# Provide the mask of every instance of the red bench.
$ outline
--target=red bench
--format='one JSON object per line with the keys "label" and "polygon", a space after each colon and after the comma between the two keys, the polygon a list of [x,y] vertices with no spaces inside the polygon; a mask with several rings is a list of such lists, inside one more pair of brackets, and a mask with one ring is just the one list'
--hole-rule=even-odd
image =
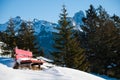
{"label": "red bench", "polygon": [[22,49],[15,48],[15,60],[16,62],[13,68],[16,69],[23,68],[27,68],[31,69],[35,68],[36,65],[38,70],[39,68],[40,70],[40,65],[41,65],[45,62],[43,60],[39,60],[35,58],[32,58],[33,56],[31,51],[22,50]]}

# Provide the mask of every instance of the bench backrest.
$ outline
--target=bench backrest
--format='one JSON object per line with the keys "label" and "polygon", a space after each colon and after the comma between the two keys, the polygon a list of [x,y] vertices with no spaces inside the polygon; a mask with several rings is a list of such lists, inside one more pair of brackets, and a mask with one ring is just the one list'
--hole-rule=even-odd
{"label": "bench backrest", "polygon": [[32,58],[33,54],[32,56],[32,52],[20,49],[16,48],[15,49],[16,59],[25,58]]}

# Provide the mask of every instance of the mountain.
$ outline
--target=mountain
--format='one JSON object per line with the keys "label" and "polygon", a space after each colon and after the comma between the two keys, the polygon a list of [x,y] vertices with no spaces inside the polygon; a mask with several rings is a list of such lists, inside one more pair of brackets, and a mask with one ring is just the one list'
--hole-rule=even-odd
{"label": "mountain", "polygon": [[47,54],[54,50],[52,46],[54,42],[53,39],[53,34],[51,34],[55,31],[54,28],[55,27],[59,26],[57,24],[46,21],[40,20],[34,20],[33,23],[35,30],[35,34],[37,37],[37,41],[38,39],[39,44],[46,54]]}
{"label": "mountain", "polygon": [[[55,29],[53,28],[58,26],[58,24],[49,22],[47,21],[35,19],[32,21],[33,25],[33,26],[35,30],[35,34],[37,37],[37,41],[38,39],[39,44],[43,50],[44,50],[46,54],[50,52],[50,51],[54,49],[52,47],[53,41],[53,37],[52,32],[56,31],[54,30]],[[16,27],[15,26],[15,30],[18,30],[19,29],[22,22],[25,21],[25,22],[27,21],[20,19],[22,18],[18,16],[14,18],[11,18],[14,23]],[[9,23],[9,21],[3,24],[0,24],[0,31],[5,31]]]}
{"label": "mountain", "polygon": [[[34,19],[32,22],[35,30],[35,34],[37,37],[38,42],[39,40],[39,44],[41,47],[45,52],[47,54],[52,51],[54,50],[52,46],[54,42],[53,39],[53,34],[52,33],[56,31],[54,28],[54,27],[58,27],[59,25],[60,24],[53,23],[43,20]],[[72,23],[70,24],[77,27],[75,28],[78,29],[81,31],[80,25],[82,25],[83,24],[82,19],[84,16],[85,18],[83,11],[80,11],[76,13],[75,14],[73,17],[68,17],[68,21],[69,19]],[[20,28],[20,23],[21,25],[22,21],[26,21],[20,18],[22,17],[18,16],[14,18],[12,18],[12,20],[15,24],[16,28],[14,29],[17,30]],[[5,31],[7,27],[7,26],[9,23],[9,21],[3,24],[0,24],[0,31]]]}
{"label": "mountain", "polygon": [[[33,19],[35,20],[32,21],[35,27],[35,30],[38,34],[40,31],[41,30],[37,28],[41,28],[41,26],[44,26],[47,32],[48,31],[54,31],[54,30],[53,26],[54,27],[59,24],[49,22],[44,20]],[[84,15],[83,11],[80,11],[76,13],[75,14],[73,17],[69,17],[68,20],[72,21],[72,24],[75,26],[79,26],[80,28],[80,25],[83,25],[82,18],[86,16]],[[16,18],[12,18],[11,17],[12,21],[16,24],[14,25],[19,27],[19,25],[20,25],[22,21],[26,21],[20,18],[22,17],[18,16],[14,17]],[[0,25],[0,31],[5,31],[7,26],[9,23],[9,21],[5,22],[7,23],[1,24]]]}
{"label": "mountain", "polygon": [[82,18],[85,17],[84,12],[82,11],[80,11],[74,14],[76,15],[73,16],[73,20],[74,20],[76,25],[83,25],[83,23]]}
{"label": "mountain", "polygon": [[[16,29],[19,28],[20,25],[23,20],[22,20],[20,16],[16,16],[15,18],[11,18],[11,19],[14,23],[16,27]],[[2,24],[0,24],[0,31],[5,31],[7,27],[10,22],[8,20],[6,23]]]}
{"label": "mountain", "polygon": [[82,20],[83,17],[85,17],[84,13],[82,12],[84,11],[80,11],[76,13],[75,14],[73,18],[73,19],[75,23],[77,28],[81,31],[82,31],[80,26],[84,24]]}

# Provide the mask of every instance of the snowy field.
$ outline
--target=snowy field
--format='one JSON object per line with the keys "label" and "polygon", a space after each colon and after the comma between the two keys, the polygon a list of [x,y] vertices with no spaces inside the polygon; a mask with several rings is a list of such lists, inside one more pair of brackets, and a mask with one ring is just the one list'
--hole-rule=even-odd
{"label": "snowy field", "polygon": [[[109,79],[111,78],[107,79],[101,78],[97,76],[81,71],[77,70],[64,67],[53,66],[52,68],[47,68],[43,70],[38,71],[30,70],[26,70],[12,69],[13,64],[14,60],[9,58],[0,58],[0,80],[116,80],[114,79]],[[42,65],[45,66],[47,65]]]}

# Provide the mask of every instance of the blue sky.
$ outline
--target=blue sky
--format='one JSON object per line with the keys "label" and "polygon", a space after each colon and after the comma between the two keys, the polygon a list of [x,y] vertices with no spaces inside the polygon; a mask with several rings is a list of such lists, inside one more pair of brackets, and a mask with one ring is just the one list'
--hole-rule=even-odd
{"label": "blue sky", "polygon": [[96,8],[100,5],[102,5],[105,10],[108,11],[109,14],[112,15],[115,13],[116,14],[119,16],[120,16],[120,0],[0,0],[0,23],[4,23],[9,20],[7,19],[13,18],[17,16],[19,16],[23,19],[27,20],[31,20],[35,18],[39,19],[40,20],[46,20],[52,22],[57,22],[59,18],[59,15],[61,11],[63,3],[64,4],[65,4],[68,11],[68,16],[72,16],[71,17],[77,12],[81,10],[85,11],[86,10],[88,9],[90,4],[94,4],[92,5]]}

